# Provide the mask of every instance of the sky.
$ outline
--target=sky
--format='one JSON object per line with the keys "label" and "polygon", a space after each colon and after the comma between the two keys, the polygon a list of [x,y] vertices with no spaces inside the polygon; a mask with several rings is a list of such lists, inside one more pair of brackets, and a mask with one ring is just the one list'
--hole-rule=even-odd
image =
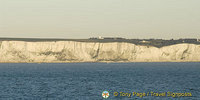
{"label": "sky", "polygon": [[10,37],[33,38],[86,38],[102,36],[103,37],[113,37],[136,38],[159,38],[163,39],[180,38],[200,38],[200,0],[0,0],[0,37]]}

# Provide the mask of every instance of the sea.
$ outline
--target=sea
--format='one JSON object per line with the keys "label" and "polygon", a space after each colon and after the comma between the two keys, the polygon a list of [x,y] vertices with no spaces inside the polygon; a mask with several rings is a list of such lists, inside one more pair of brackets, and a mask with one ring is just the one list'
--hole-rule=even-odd
{"label": "sea", "polygon": [[[136,63],[43,63],[39,64],[35,63],[0,63],[0,100],[105,100],[170,100],[200,100],[200,62],[157,62],[143,63],[140,62]],[[107,97],[102,93],[107,92]]]}

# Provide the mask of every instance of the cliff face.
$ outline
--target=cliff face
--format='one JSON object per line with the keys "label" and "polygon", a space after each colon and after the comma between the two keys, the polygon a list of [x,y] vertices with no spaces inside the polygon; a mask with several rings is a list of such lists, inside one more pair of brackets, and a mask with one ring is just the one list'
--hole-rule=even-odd
{"label": "cliff face", "polygon": [[160,62],[171,61],[175,62],[184,61],[200,61],[200,45],[190,44],[178,44],[164,47],[160,48],[144,46],[136,45],[128,43],[112,42],[114,43],[98,43],[84,42],[66,41],[44,42],[36,42],[14,41],[0,41],[0,62],[100,62],[109,61],[118,62],[116,61],[125,62]]}

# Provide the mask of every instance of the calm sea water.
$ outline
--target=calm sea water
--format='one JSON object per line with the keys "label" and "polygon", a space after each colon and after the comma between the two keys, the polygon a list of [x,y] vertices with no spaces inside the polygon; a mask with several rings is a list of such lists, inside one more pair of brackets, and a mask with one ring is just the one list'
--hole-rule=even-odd
{"label": "calm sea water", "polygon": [[[132,100],[136,99],[153,100],[159,100],[163,99],[166,100],[170,99],[187,100],[200,100],[200,63],[107,63],[65,63],[59,64],[50,63],[46,64],[0,64],[0,100],[16,100],[20,99],[31,100],[103,100],[102,93],[105,90],[109,91],[110,95],[108,99],[113,99]],[[164,96],[165,97],[144,96],[143,98],[135,96],[133,96],[130,98],[118,95],[116,97],[112,94],[115,92],[127,92],[125,93],[139,92],[144,93],[151,92],[172,92],[177,93],[190,92],[192,95],[192,97],[182,97],[176,98]]]}

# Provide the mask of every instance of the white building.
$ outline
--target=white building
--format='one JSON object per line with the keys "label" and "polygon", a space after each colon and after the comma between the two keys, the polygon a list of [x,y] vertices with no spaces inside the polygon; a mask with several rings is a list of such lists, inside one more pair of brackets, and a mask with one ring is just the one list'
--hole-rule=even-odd
{"label": "white building", "polygon": [[103,37],[99,36],[98,39],[105,39]]}

